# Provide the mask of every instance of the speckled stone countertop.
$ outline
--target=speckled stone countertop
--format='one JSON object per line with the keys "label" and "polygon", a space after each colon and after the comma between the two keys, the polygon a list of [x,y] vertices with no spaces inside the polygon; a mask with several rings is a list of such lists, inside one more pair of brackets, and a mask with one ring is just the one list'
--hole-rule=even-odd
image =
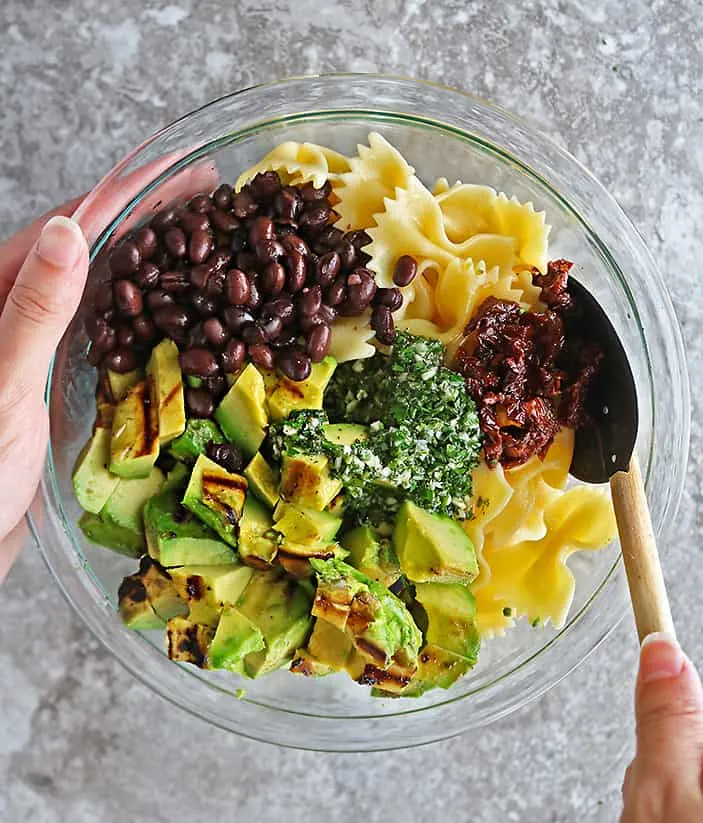
{"label": "speckled stone countertop", "polygon": [[[125,151],[171,119],[229,90],[283,75],[336,70],[384,71],[428,78],[469,90],[522,114],[574,153],[614,193],[641,231],[668,279],[685,336],[693,383],[694,413],[692,455],[683,507],[664,544],[665,568],[681,638],[698,665],[703,665],[703,620],[700,615],[701,500],[703,431],[697,416],[703,397],[703,308],[698,300],[703,212],[703,61],[700,50],[702,27],[699,0],[548,0],[538,3],[395,0],[198,0],[4,0],[0,5],[0,234],[5,235],[54,204],[91,186]],[[5,823],[123,823],[162,823],[175,819],[258,821],[395,821],[445,816],[457,820],[546,823],[618,820],[620,780],[632,749],[630,717],[636,649],[631,621],[626,621],[582,667],[535,705],[479,733],[411,751],[369,755],[330,755],[296,752],[249,742],[207,726],[149,693],[98,646],[60,595],[35,549],[28,547],[0,593],[0,822]]]}

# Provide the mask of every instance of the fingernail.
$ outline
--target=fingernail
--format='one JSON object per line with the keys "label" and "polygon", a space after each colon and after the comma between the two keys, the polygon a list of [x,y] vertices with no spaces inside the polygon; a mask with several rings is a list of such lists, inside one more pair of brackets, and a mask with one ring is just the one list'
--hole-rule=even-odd
{"label": "fingernail", "polygon": [[53,216],[44,226],[37,241],[36,252],[46,262],[58,268],[71,269],[80,256],[84,242],[81,230],[77,223],[69,218],[62,216]]}
{"label": "fingernail", "polygon": [[675,637],[665,633],[654,633],[647,636],[642,643],[640,658],[640,682],[645,683],[665,679],[676,678],[681,674],[685,666],[686,658]]}

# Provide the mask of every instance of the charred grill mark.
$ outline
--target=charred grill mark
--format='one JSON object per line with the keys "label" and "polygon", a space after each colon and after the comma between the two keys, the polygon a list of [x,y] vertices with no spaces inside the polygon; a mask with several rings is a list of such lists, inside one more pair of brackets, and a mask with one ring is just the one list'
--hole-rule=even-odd
{"label": "charred grill mark", "polygon": [[301,399],[305,396],[303,391],[298,384],[284,377],[280,382],[279,386],[279,390],[285,390],[289,395],[297,400]]}
{"label": "charred grill mark", "polygon": [[163,399],[160,404],[162,410],[164,409],[171,403],[176,399],[182,390],[181,384],[177,383],[171,390]]}
{"label": "charred grill mark", "polygon": [[293,659],[290,665],[290,671],[308,677],[314,676],[314,672],[311,661],[307,658],[302,657],[298,657]]}
{"label": "charred grill mark", "polygon": [[121,583],[118,590],[118,598],[120,601],[128,599],[135,603],[145,602],[147,599],[147,590],[142,580],[136,575],[132,575],[124,578]]}
{"label": "charred grill mark", "polygon": [[223,499],[223,492],[240,492],[242,496],[241,504],[237,500],[240,510],[248,489],[248,484],[245,478],[238,475],[218,474],[203,472],[202,479],[202,490],[203,500],[212,507],[220,511],[227,519],[232,526],[237,525],[239,518],[239,512],[230,501]]}
{"label": "charred grill mark", "polygon": [[133,453],[134,457],[140,457],[151,453],[155,442],[158,440],[158,413],[152,401],[153,381],[150,376],[146,381],[135,388],[135,394],[137,401],[137,414],[141,419],[135,421],[137,430],[142,437],[135,444]]}
{"label": "charred grill mark", "polygon": [[[248,489],[248,484],[245,478],[239,475],[221,475],[208,472],[203,472],[202,477],[203,490],[209,486],[224,487],[242,491],[246,493]],[[209,489],[211,493],[213,489]]]}
{"label": "charred grill mark", "polygon": [[381,669],[371,664],[367,664],[357,682],[363,685],[379,687],[392,692],[398,692],[403,690],[409,684],[412,674],[391,669],[387,670]]}
{"label": "charred grill mark", "polygon": [[370,642],[360,637],[354,638],[354,645],[361,654],[375,661],[381,666],[385,666],[388,662],[388,658],[385,652]]}
{"label": "charred grill mark", "polygon": [[206,587],[202,577],[198,575],[189,575],[186,580],[186,591],[189,598],[193,600],[198,600],[204,598],[206,593]]}

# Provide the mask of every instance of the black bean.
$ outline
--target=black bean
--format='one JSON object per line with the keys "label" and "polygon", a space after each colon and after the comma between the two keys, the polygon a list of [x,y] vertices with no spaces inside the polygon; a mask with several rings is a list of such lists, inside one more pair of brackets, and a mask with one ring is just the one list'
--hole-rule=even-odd
{"label": "black bean", "polygon": [[227,341],[229,336],[224,324],[217,317],[209,317],[203,324],[203,330],[205,337],[210,345],[214,348],[219,349],[223,347]]}
{"label": "black bean", "polygon": [[261,285],[265,294],[271,297],[277,297],[282,291],[285,286],[286,278],[285,270],[281,264],[277,262],[273,262],[266,267],[261,278]]}
{"label": "black bean", "polygon": [[203,322],[197,322],[188,331],[185,341],[185,349],[207,348],[209,344],[204,332]]}
{"label": "black bean", "polygon": [[379,288],[376,293],[374,300],[375,304],[387,306],[392,313],[397,310],[403,305],[403,299],[402,292],[397,288]]}
{"label": "black bean", "polygon": [[174,262],[165,249],[160,246],[151,261],[161,270],[165,270],[171,267]]}
{"label": "black bean", "polygon": [[299,189],[302,199],[307,203],[327,199],[331,193],[332,189],[331,183],[327,181],[319,188],[315,188],[311,180]]}
{"label": "black bean", "polygon": [[257,259],[261,265],[266,265],[271,262],[281,259],[285,254],[285,250],[279,241],[272,239],[267,239],[258,242],[254,248]]}
{"label": "black bean", "polygon": [[110,309],[101,313],[102,318],[109,324],[112,323],[115,317],[115,309]]}
{"label": "black bean", "polygon": [[148,292],[146,296],[146,304],[149,310],[154,313],[165,307],[173,305],[175,302],[173,297],[165,292],[164,290],[159,288]]}
{"label": "black bean", "polygon": [[275,348],[278,349],[296,345],[297,339],[296,334],[285,331],[281,335],[274,340],[270,341],[270,345]]}
{"label": "black bean", "polygon": [[233,374],[237,372],[242,368],[246,354],[246,345],[240,340],[234,338],[229,340],[224,350],[220,356],[220,362],[223,372],[229,374]]}
{"label": "black bean", "polygon": [[102,362],[109,369],[120,374],[124,374],[136,368],[138,363],[137,354],[133,348],[117,348],[107,354]]}
{"label": "black bean", "polygon": [[270,342],[276,340],[283,331],[283,322],[279,316],[273,316],[268,318],[260,320],[259,323],[263,333],[265,342]]}
{"label": "black bean", "polygon": [[178,227],[173,227],[168,229],[164,235],[164,245],[166,250],[173,258],[180,259],[186,256],[187,247],[186,236],[182,229]]}
{"label": "black bean", "polygon": [[368,245],[372,242],[372,239],[366,231],[362,229],[358,229],[348,232],[345,236],[345,238],[352,242],[356,249],[358,250]]}
{"label": "black bean", "polygon": [[175,226],[178,220],[178,215],[175,208],[167,208],[155,214],[151,221],[151,227],[158,233],[162,234],[168,231],[171,227]]}
{"label": "black bean", "polygon": [[207,214],[195,212],[189,209],[184,209],[181,214],[179,221],[182,228],[188,233],[192,233],[196,231],[211,231],[210,221]]}
{"label": "black bean", "polygon": [[332,307],[336,307],[340,305],[345,301],[347,296],[346,279],[344,276],[339,276],[334,282],[325,292],[324,297],[324,302]]}
{"label": "black bean", "polygon": [[246,324],[253,322],[254,319],[251,313],[242,307],[237,307],[229,306],[222,311],[222,318],[226,326],[231,333],[235,335],[239,335]]}
{"label": "black bean", "polygon": [[161,273],[159,280],[161,288],[167,293],[174,295],[183,294],[189,290],[191,286],[189,272],[185,270],[170,270]]}
{"label": "black bean", "polygon": [[224,183],[217,188],[213,194],[212,199],[217,208],[225,210],[231,206],[233,193],[232,187],[228,184]]}
{"label": "black bean", "polygon": [[284,237],[296,234],[298,230],[298,227],[296,223],[281,220],[276,223],[277,240],[282,241]]}
{"label": "black bean", "polygon": [[190,270],[189,277],[191,285],[195,289],[200,290],[205,288],[211,275],[209,267],[205,264],[195,266]]}
{"label": "black bean", "polygon": [[158,238],[154,230],[149,226],[144,226],[135,233],[134,242],[138,248],[141,256],[142,261],[149,260],[154,256],[158,248]]}
{"label": "black bean", "polygon": [[257,322],[252,322],[245,325],[241,332],[242,339],[249,345],[261,344],[266,342],[266,336],[261,324]]}
{"label": "black bean", "polygon": [[95,310],[100,313],[108,311],[113,308],[113,287],[111,282],[107,281],[100,284],[96,289],[94,297],[94,301]]}
{"label": "black bean", "polygon": [[138,287],[130,280],[118,280],[114,285],[114,297],[115,305],[119,313],[127,317],[134,317],[140,314],[143,308],[143,301],[142,294]]}
{"label": "black bean", "polygon": [[210,212],[213,208],[213,204],[209,195],[205,193],[199,193],[189,200],[189,209],[194,212],[204,214]]}
{"label": "black bean", "polygon": [[365,309],[357,304],[347,299],[337,307],[338,316],[358,316],[363,313]]}
{"label": "black bean", "polygon": [[259,200],[268,201],[274,198],[281,188],[281,183],[279,175],[276,171],[267,171],[262,173],[258,173],[253,179],[250,184],[250,188],[253,196]]}
{"label": "black bean", "polygon": [[268,217],[262,216],[258,216],[249,224],[248,233],[248,242],[251,247],[256,247],[258,243],[262,242],[266,240],[271,240],[275,239],[275,228],[272,220]]}
{"label": "black bean", "polygon": [[324,251],[333,249],[342,242],[344,235],[342,231],[333,225],[328,225],[319,233],[316,239],[316,244],[320,246],[324,253]]}
{"label": "black bean", "polygon": [[398,286],[403,287],[409,285],[414,279],[417,273],[417,264],[414,258],[408,255],[403,255],[398,260],[395,266],[393,277],[393,282]]}
{"label": "black bean", "polygon": [[369,305],[375,296],[376,290],[376,284],[372,275],[367,269],[357,269],[347,277],[347,299],[352,306],[362,309]]}
{"label": "black bean", "polygon": [[258,209],[258,205],[255,201],[250,191],[244,189],[234,195],[232,199],[232,210],[236,218],[242,220],[256,213]]}
{"label": "black bean", "polygon": [[329,219],[331,212],[329,205],[313,205],[305,210],[299,218],[299,224],[301,228],[312,232],[319,231],[326,225]]}
{"label": "black bean", "polygon": [[243,469],[245,460],[242,453],[237,447],[227,443],[216,444],[211,440],[206,446],[206,454],[208,458],[219,465],[227,471],[231,473],[238,473]]}
{"label": "black bean", "polygon": [[306,379],[311,374],[311,362],[309,357],[305,353],[295,346],[282,349],[278,354],[276,360],[276,364],[279,370],[287,377],[291,380],[298,382]]}
{"label": "black bean", "polygon": [[235,268],[226,273],[225,291],[228,302],[234,306],[241,306],[246,305],[249,299],[251,291],[251,284],[249,279],[244,271]]}
{"label": "black bean", "polygon": [[339,274],[341,269],[341,261],[340,256],[336,251],[331,251],[321,256],[316,263],[316,281],[322,288],[326,288],[331,285]]}
{"label": "black bean", "polygon": [[255,344],[248,347],[248,354],[254,365],[260,368],[268,370],[273,370],[275,362],[273,353],[270,347],[264,344]]}
{"label": "black bean", "polygon": [[306,258],[297,251],[291,250],[286,253],[286,265],[288,270],[287,283],[288,290],[292,293],[298,292],[304,287],[307,277],[307,267]]}
{"label": "black bean", "polygon": [[224,270],[230,265],[232,258],[232,252],[226,249],[218,248],[209,256],[205,262],[205,265],[210,269],[211,273],[216,273]]}
{"label": "black bean", "polygon": [[276,299],[268,302],[262,306],[261,313],[263,318],[279,317],[285,325],[293,321],[295,316],[295,309],[293,301],[288,295],[282,295]]}
{"label": "black bean", "polygon": [[213,396],[216,401],[218,401],[228,392],[228,385],[224,375],[219,374],[204,381],[204,386]]}
{"label": "black bean", "polygon": [[248,248],[248,231],[246,225],[240,225],[240,227],[231,234],[230,247],[233,253],[236,254]]}
{"label": "black bean", "polygon": [[213,377],[218,373],[219,369],[215,355],[206,348],[192,348],[180,354],[180,363],[182,371],[185,375],[203,378]]}
{"label": "black bean", "polygon": [[353,243],[349,239],[345,239],[337,246],[337,250],[340,256],[341,264],[342,269],[347,270],[352,269],[356,265],[358,254],[357,250]]}
{"label": "black bean", "polygon": [[156,331],[153,323],[151,319],[148,315],[142,314],[132,319],[132,327],[134,331],[136,341],[140,344],[145,345],[150,343],[155,339]]}
{"label": "black bean", "polygon": [[157,266],[150,262],[144,262],[139,268],[135,276],[135,281],[140,288],[144,290],[150,289],[158,284],[160,272]]}
{"label": "black bean", "polygon": [[207,390],[202,388],[196,389],[189,388],[186,391],[185,401],[190,415],[197,418],[211,418],[215,410],[215,404],[212,396]]}
{"label": "black bean", "polygon": [[240,226],[239,221],[235,216],[228,212],[217,209],[210,213],[210,219],[213,226],[219,231],[228,234],[232,233]]}
{"label": "black bean", "polygon": [[109,261],[110,267],[113,277],[128,277],[133,275],[138,269],[141,264],[141,254],[139,249],[135,243],[130,241],[126,241],[115,247],[110,254]]}
{"label": "black bean", "polygon": [[308,316],[304,315],[297,317],[299,330],[306,336],[315,326],[324,324],[324,320],[320,313],[318,313]]}
{"label": "black bean", "polygon": [[321,321],[328,325],[331,325],[337,317],[337,313],[336,309],[330,306],[323,303],[317,313],[317,317],[321,318]]}
{"label": "black bean", "polygon": [[253,251],[245,250],[238,253],[236,259],[237,267],[247,272],[252,272],[256,271],[260,268],[257,256]]}
{"label": "black bean", "polygon": [[291,187],[284,187],[277,194],[274,201],[274,208],[277,216],[286,219],[295,220],[299,214],[302,208],[302,203],[301,198],[297,191]]}
{"label": "black bean", "polygon": [[210,317],[216,313],[218,308],[217,301],[207,294],[207,292],[199,291],[192,295],[190,299],[191,304],[198,314],[203,317]]}
{"label": "black bean", "polygon": [[374,308],[371,319],[371,326],[374,331],[379,342],[385,345],[391,345],[395,340],[397,335],[390,309],[386,306],[381,305]]}
{"label": "black bean", "polygon": [[316,314],[319,310],[322,304],[322,293],[319,285],[303,288],[296,299],[296,305],[299,312],[303,315],[308,317]]}
{"label": "black bean", "polygon": [[294,251],[304,256],[309,255],[309,248],[306,242],[296,234],[290,234],[281,239],[281,243],[286,251],[287,252]]}
{"label": "black bean", "polygon": [[116,328],[117,338],[117,344],[121,347],[125,347],[125,348],[133,346],[135,342],[135,335],[131,325],[121,324]]}
{"label": "black bean", "polygon": [[224,295],[225,291],[226,276],[224,271],[216,271],[210,275],[205,288],[206,293],[211,297],[217,299],[221,298]]}
{"label": "black bean", "polygon": [[263,302],[263,297],[257,281],[250,277],[250,291],[249,298],[247,302],[247,308],[253,312],[256,312],[261,306]]}
{"label": "black bean", "polygon": [[114,328],[109,325],[101,318],[96,318],[93,326],[87,330],[94,348],[102,353],[111,351],[117,346],[117,335]]}
{"label": "black bean", "polygon": [[104,353],[93,345],[91,345],[88,351],[87,358],[88,364],[96,368],[101,367],[104,355]]}
{"label": "black bean", "polygon": [[331,340],[331,328],[323,323],[312,328],[307,336],[306,343],[306,351],[313,363],[322,361],[329,351]]}
{"label": "black bean", "polygon": [[191,316],[184,308],[174,305],[170,305],[159,309],[154,312],[153,319],[155,326],[165,334],[174,338],[182,336],[191,324]]}
{"label": "black bean", "polygon": [[107,325],[104,319],[98,315],[91,313],[86,316],[84,320],[84,326],[88,337],[92,342],[98,337]]}

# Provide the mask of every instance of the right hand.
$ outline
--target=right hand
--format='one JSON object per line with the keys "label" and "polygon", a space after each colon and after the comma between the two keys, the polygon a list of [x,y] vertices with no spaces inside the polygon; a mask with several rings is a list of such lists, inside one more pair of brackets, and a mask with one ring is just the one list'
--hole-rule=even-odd
{"label": "right hand", "polygon": [[673,638],[660,634],[647,637],[642,646],[636,692],[637,747],[635,758],[627,771],[623,788],[624,807],[620,823],[700,823],[703,819],[703,692],[700,679],[694,667]]}

